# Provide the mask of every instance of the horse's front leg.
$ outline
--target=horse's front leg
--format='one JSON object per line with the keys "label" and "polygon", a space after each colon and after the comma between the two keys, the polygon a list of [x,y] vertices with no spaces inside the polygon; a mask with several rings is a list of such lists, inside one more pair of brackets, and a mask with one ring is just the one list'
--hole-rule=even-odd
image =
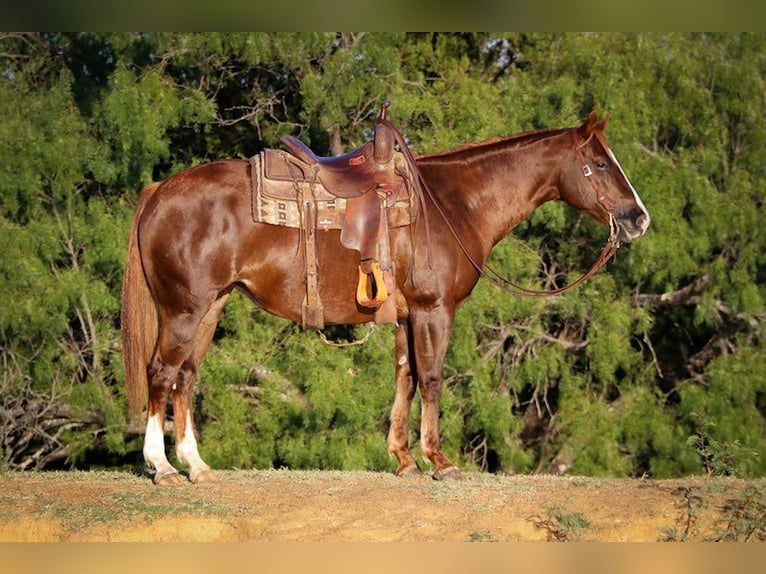
{"label": "horse's front leg", "polygon": [[413,343],[416,360],[417,377],[421,396],[421,446],[424,459],[436,467],[432,477],[437,480],[461,478],[460,471],[442,451],[439,429],[439,406],[443,382],[443,367],[454,318],[454,309],[442,306],[431,310],[411,313]]}
{"label": "horse's front leg", "polygon": [[390,427],[388,437],[388,452],[390,456],[395,457],[398,461],[396,476],[421,476],[422,474],[415,460],[409,450],[409,421],[411,406],[415,391],[415,382],[412,370],[414,358],[408,332],[409,326],[408,321],[404,321],[397,326],[395,334],[395,371],[396,393],[390,417]]}

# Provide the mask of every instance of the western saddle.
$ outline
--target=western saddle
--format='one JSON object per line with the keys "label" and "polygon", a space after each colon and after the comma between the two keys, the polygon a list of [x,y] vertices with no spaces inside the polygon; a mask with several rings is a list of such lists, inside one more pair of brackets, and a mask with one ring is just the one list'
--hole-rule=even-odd
{"label": "western saddle", "polygon": [[318,275],[316,234],[318,230],[340,229],[340,241],[343,247],[358,251],[360,259],[356,289],[356,302],[362,308],[373,311],[375,323],[396,323],[395,276],[389,248],[389,228],[412,224],[417,212],[418,178],[413,178],[414,161],[400,133],[386,118],[389,101],[384,101],[378,116],[373,139],[351,152],[331,157],[320,157],[298,139],[288,135],[281,139],[289,151],[267,149],[250,159],[253,170],[253,214],[256,221],[301,228],[306,276],[306,292],[302,312],[303,328],[323,329],[324,325],[323,307],[318,292]]}

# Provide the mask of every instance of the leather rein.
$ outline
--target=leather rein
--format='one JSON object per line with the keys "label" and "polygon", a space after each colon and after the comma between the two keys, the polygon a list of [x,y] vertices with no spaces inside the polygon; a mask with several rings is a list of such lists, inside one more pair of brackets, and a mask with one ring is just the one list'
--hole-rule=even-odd
{"label": "leather rein", "polygon": [[[595,135],[604,148],[608,149],[601,133],[593,132],[584,142],[579,142],[576,128],[572,128],[573,148],[581,162],[581,169],[584,177],[589,181],[599,203],[605,210],[609,216],[610,235],[599,256],[592,266],[581,276],[569,284],[550,290],[535,290],[520,285],[506,278],[489,264],[481,265],[475,260],[442,209],[422,176],[413,159],[410,164],[417,182],[429,197],[469,261],[478,273],[494,285],[515,295],[534,297],[549,297],[558,295],[570,290],[585,281],[601,269],[616,253],[620,245],[617,226],[610,201],[602,191],[595,178],[591,178],[593,171],[583,154],[582,149],[591,139]],[[431,268],[431,253],[427,219],[424,212],[428,248],[429,268]],[[405,147],[408,159],[413,158],[408,149],[399,142],[401,147]]]}

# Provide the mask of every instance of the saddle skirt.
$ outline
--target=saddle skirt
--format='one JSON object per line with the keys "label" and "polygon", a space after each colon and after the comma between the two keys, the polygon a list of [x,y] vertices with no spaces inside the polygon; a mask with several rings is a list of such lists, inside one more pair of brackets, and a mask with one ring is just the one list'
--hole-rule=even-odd
{"label": "saddle skirt", "polygon": [[[309,164],[282,150],[267,149],[250,159],[253,185],[252,210],[254,221],[296,228],[303,227],[301,205],[303,198],[313,200],[316,205],[316,226],[318,230],[343,229],[349,199],[336,194],[327,189],[317,177]],[[395,151],[393,160],[397,175],[378,185],[376,189],[365,190],[360,196],[369,191],[383,192],[389,228],[411,225],[417,215],[418,204],[414,195],[410,190],[411,175],[401,152]]]}
{"label": "saddle skirt", "polygon": [[323,181],[319,167],[282,150],[267,149],[250,158],[252,187],[252,213],[254,221],[300,229],[306,269],[306,297],[303,308],[303,328],[323,329],[324,325],[323,310],[318,292],[318,269],[316,249],[316,232],[339,228],[341,246],[358,251],[360,260],[358,277],[348,279],[357,281],[356,297],[358,306],[374,311],[375,323],[396,323],[394,274],[389,251],[389,229],[411,225],[416,218],[419,208],[418,198],[412,190],[412,177],[406,159],[400,151],[394,151],[385,169],[375,170],[373,181],[365,175],[364,186],[357,191],[349,187],[338,188],[338,182],[325,177]]}

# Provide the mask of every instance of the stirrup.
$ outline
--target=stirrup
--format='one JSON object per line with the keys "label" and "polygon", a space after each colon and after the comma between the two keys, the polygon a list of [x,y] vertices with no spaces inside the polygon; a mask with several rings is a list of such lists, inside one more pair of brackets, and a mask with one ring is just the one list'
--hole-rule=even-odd
{"label": "stirrup", "polygon": [[365,262],[359,263],[359,276],[357,288],[356,299],[360,306],[368,308],[378,308],[388,297],[388,292],[385,283],[379,261],[374,260]]}

